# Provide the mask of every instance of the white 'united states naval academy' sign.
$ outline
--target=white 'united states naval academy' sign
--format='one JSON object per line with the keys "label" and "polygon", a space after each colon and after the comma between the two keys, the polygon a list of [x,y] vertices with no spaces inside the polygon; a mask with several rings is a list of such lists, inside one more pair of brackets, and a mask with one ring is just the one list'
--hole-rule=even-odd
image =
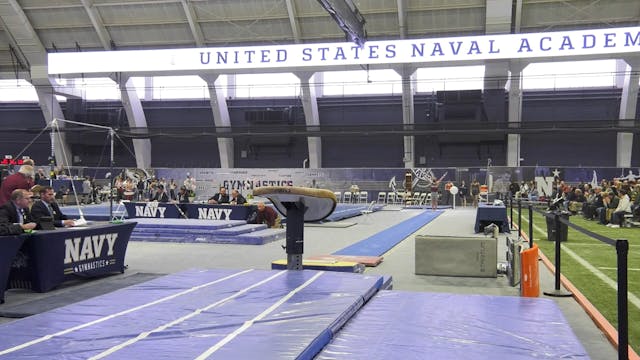
{"label": "white 'united states naval academy' sign", "polygon": [[362,48],[350,43],[328,43],[260,46],[206,48],[142,50],[53,53],[48,54],[48,74],[98,73],[111,72],[156,72],[189,71],[296,68],[338,66],[368,64],[390,64],[473,61],[502,59],[555,58],[573,56],[628,54],[640,52],[640,27],[518,34],[511,34],[366,42]]}

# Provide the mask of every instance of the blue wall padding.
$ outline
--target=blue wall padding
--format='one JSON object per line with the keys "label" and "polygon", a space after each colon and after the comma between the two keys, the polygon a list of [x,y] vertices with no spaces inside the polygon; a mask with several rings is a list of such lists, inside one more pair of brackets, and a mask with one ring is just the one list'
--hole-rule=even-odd
{"label": "blue wall padding", "polygon": [[463,359],[537,359],[589,359],[588,355],[554,301],[548,299],[516,297],[392,291],[380,291],[348,322],[316,358],[317,360],[424,359],[454,360]]}
{"label": "blue wall padding", "polygon": [[[173,324],[107,356],[108,359],[194,359],[245,325],[249,326],[219,348],[210,359],[310,359],[328,343],[338,323],[342,323],[373,294],[372,289],[379,289],[382,283],[382,276],[312,271],[276,271],[254,270],[246,272],[227,270],[191,270],[171,275],[47,312],[1,325],[0,359],[53,359],[88,358],[152,330],[173,322]],[[9,349],[46,336],[54,336],[13,351]],[[291,292],[309,281],[299,292]],[[163,298],[167,301],[149,304]]]}
{"label": "blue wall padding", "polygon": [[333,253],[335,255],[377,256],[381,256],[410,235],[440,215],[443,211],[424,211],[417,215],[400,223],[382,231],[372,236]]}

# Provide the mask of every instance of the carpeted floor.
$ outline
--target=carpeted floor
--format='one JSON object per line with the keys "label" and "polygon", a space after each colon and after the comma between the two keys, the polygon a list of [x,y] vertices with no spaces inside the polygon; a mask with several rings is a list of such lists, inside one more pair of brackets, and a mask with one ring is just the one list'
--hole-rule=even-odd
{"label": "carpeted floor", "polygon": [[[0,317],[21,318],[33,315],[47,311],[111,292],[123,288],[151,280],[166,274],[138,273],[125,276],[110,276],[99,279],[83,279],[76,282],[69,282],[64,285],[65,289],[61,289],[48,296],[42,296],[30,301],[13,304],[10,301],[0,306]],[[12,295],[10,291],[5,294],[8,298]],[[25,290],[10,290],[13,291],[27,291]]]}

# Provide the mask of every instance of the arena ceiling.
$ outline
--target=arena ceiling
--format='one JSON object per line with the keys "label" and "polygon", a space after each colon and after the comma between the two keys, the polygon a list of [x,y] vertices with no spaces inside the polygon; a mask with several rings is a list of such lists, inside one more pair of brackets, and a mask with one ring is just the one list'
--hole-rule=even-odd
{"label": "arena ceiling", "polygon": [[[27,77],[31,65],[45,65],[46,52],[194,47],[213,47],[237,45],[282,44],[345,41],[345,34],[316,0],[12,0],[0,0],[0,72],[3,78]],[[372,40],[411,38],[422,38],[457,35],[482,34],[493,32],[537,32],[592,28],[635,26],[640,22],[640,1],[635,0],[353,0],[366,22],[367,39]]]}

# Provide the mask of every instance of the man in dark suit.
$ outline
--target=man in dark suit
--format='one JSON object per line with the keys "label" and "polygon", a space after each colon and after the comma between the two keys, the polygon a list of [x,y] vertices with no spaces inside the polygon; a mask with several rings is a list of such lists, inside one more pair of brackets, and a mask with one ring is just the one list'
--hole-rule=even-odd
{"label": "man in dark suit", "polygon": [[31,202],[31,193],[23,189],[16,189],[11,194],[10,198],[4,205],[0,207],[0,235],[10,235],[21,234],[27,230],[31,230],[36,227],[36,223],[32,222],[29,210],[29,206]]}
{"label": "man in dark suit", "polygon": [[241,195],[237,189],[233,189],[231,192],[231,197],[229,203],[232,205],[243,205],[247,202],[245,198]]}
{"label": "man in dark suit", "polygon": [[40,200],[34,203],[31,209],[31,216],[37,224],[42,217],[51,217],[55,226],[58,227],[70,227],[74,226],[74,220],[70,219],[64,214],[63,214],[55,200],[55,193],[52,187],[46,186],[41,188],[40,193]]}
{"label": "man in dark suit", "polygon": [[219,193],[217,193],[208,200],[208,204],[228,204],[229,202],[229,196],[225,187],[220,187],[219,189]]}
{"label": "man in dark suit", "polygon": [[164,188],[164,185],[160,184],[157,187],[157,191],[153,197],[152,197],[151,201],[156,201],[164,203],[169,202],[169,198]]}

